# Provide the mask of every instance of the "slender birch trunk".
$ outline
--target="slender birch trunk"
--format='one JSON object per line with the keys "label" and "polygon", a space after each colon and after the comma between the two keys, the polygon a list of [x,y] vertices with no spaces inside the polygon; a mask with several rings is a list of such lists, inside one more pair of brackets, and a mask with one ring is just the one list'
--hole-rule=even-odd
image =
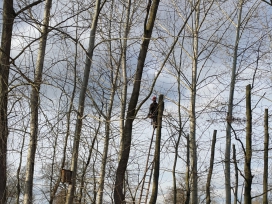
{"label": "slender birch trunk", "polygon": [[48,34],[48,28],[50,20],[50,11],[52,3],[52,0],[47,0],[45,5],[44,18],[43,24],[41,30],[41,37],[39,47],[39,51],[37,59],[37,64],[35,70],[34,82],[32,86],[32,89],[30,101],[31,116],[30,123],[30,139],[27,158],[26,173],[24,192],[24,197],[23,204],[29,204],[33,202],[33,181],[35,161],[35,155],[37,146],[39,113],[38,112],[40,103],[39,94],[40,89],[42,81],[42,75],[43,71],[45,54],[47,38]]}
{"label": "slender birch trunk", "polygon": [[229,95],[228,108],[228,112],[226,130],[226,139],[225,160],[225,188],[226,200],[226,204],[231,204],[231,190],[230,169],[230,161],[231,141],[231,127],[229,123],[231,123],[233,111],[233,106],[234,94],[236,79],[236,75],[237,59],[238,51],[240,36],[240,30],[241,22],[242,8],[243,0],[240,0],[239,4],[239,8],[238,19],[236,30],[236,38],[234,47],[233,60],[232,71],[230,87]]}
{"label": "slender birch trunk", "polygon": [[268,122],[268,109],[265,109],[264,122],[264,165],[263,182],[263,194],[264,192],[263,199],[263,204],[268,204],[268,154],[269,140],[269,136],[268,127],[269,129]]}
{"label": "slender birch trunk", "polygon": [[251,188],[252,180],[251,167],[252,147],[252,121],[251,102],[251,85],[247,85],[246,90],[246,116],[247,120],[246,133],[246,145],[245,158],[244,171],[245,183],[244,200],[244,204],[250,204],[252,203],[251,194]]}
{"label": "slender birch trunk", "polygon": [[100,8],[100,0],[96,0],[95,10],[93,16],[92,26],[91,27],[90,36],[88,52],[85,61],[85,65],[84,76],[81,89],[80,92],[78,108],[76,124],[75,134],[73,146],[72,162],[71,167],[72,175],[72,179],[71,184],[69,184],[68,192],[66,202],[66,204],[73,204],[76,185],[77,163],[78,158],[79,144],[81,132],[82,124],[82,120],[84,112],[85,97],[87,89],[87,87],[89,79],[89,75],[92,61],[93,53],[95,45],[95,38],[98,19]]}
{"label": "slender birch trunk", "polygon": [[154,1],[149,0],[146,17],[144,27],[144,33],[143,40],[140,51],[137,65],[134,83],[132,92],[130,100],[128,107],[127,114],[125,122],[123,138],[121,138],[122,144],[120,155],[120,160],[117,167],[115,184],[114,189],[114,196],[115,204],[120,204],[125,202],[125,198],[123,190],[124,188],[123,182],[125,178],[125,174],[129,157],[131,144],[132,130],[132,124],[136,115],[136,108],[138,101],[141,86],[141,82],[144,65],[150,40],[156,17],[156,15],[160,0],[152,0]]}

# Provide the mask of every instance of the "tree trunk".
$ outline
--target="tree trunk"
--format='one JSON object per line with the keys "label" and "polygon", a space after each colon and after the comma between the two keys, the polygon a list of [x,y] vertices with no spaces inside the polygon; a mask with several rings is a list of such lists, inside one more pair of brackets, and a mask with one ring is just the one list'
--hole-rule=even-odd
{"label": "tree trunk", "polygon": [[93,16],[93,19],[90,34],[89,46],[87,55],[85,61],[85,65],[84,76],[81,89],[80,92],[78,108],[76,124],[75,134],[73,146],[72,162],[71,166],[72,176],[71,184],[69,184],[68,192],[66,202],[66,204],[73,204],[75,189],[76,182],[77,166],[78,154],[80,137],[81,133],[82,124],[82,120],[84,112],[85,97],[88,83],[89,79],[89,76],[91,65],[93,55],[93,51],[95,47],[95,38],[96,30],[98,19],[100,8],[100,0],[96,0],[96,4],[95,9]]}
{"label": "tree trunk", "polygon": [[[116,72],[111,71],[112,73],[111,72],[112,80],[111,78],[112,83],[111,94],[109,99],[109,103],[107,111],[107,115],[105,119],[106,120],[105,129],[105,136],[103,154],[102,159],[102,163],[100,173],[99,185],[98,189],[97,198],[97,204],[102,204],[103,202],[103,195],[106,170],[106,167],[108,155],[109,142],[110,138],[110,133],[111,129],[110,128],[111,124],[112,110],[113,107],[116,90],[116,87],[118,87],[117,82],[118,77],[119,79],[119,67],[121,66],[118,66]],[[111,45],[110,48],[109,55],[111,56],[112,54]],[[111,35],[109,32],[109,39],[111,39]],[[113,13],[113,1],[112,4],[112,10],[111,10]],[[111,69],[114,70],[114,68]],[[110,27],[111,29],[111,24]]]}
{"label": "tree trunk", "polygon": [[244,202],[246,204],[251,204],[251,188],[252,180],[251,167],[252,147],[252,121],[251,102],[251,85],[247,85],[246,90],[246,116],[247,120],[246,133],[246,145],[245,160],[244,169],[245,183]]}
{"label": "tree trunk", "polygon": [[234,194],[234,200],[233,204],[237,204],[238,200],[238,183],[239,185],[238,180],[238,167],[236,157],[236,149],[234,144],[233,146],[233,160],[234,164],[235,178]]}
{"label": "tree trunk", "polygon": [[164,109],[163,95],[161,95],[159,96],[158,107],[157,125],[156,138],[155,146],[154,161],[154,173],[153,178],[152,191],[150,200],[149,204],[156,204],[158,189],[159,172],[160,164],[160,151],[161,135],[162,121],[162,117]]}
{"label": "tree trunk", "polygon": [[[78,40],[76,40],[75,43],[75,54],[73,64],[74,62],[73,69],[74,76],[73,79],[73,83],[72,87],[73,87],[70,98],[70,100],[69,104],[67,104],[68,109],[67,110],[66,121],[67,125],[67,129],[65,134],[65,138],[63,144],[62,156],[60,169],[64,169],[66,161],[66,153],[67,145],[70,133],[71,120],[71,116],[73,108],[73,103],[77,86],[77,75],[76,73],[78,61]],[[53,204],[56,194],[58,190],[61,179],[61,170],[59,176],[59,177],[56,182],[52,190],[51,189],[49,204]],[[78,39],[78,31],[76,28],[76,39]],[[78,21],[78,15],[77,17],[77,23]]]}
{"label": "tree trunk", "polygon": [[198,34],[199,26],[200,4],[200,0],[197,4],[195,12],[194,22],[193,39],[193,55],[192,76],[191,88],[190,109],[190,154],[191,176],[192,181],[191,190],[191,203],[193,204],[197,204],[198,202],[198,187],[197,160],[197,155],[196,134],[196,113],[195,108],[196,102],[197,80],[197,75],[198,69],[197,71],[198,63]]}
{"label": "tree trunk", "polygon": [[47,0],[45,6],[44,16],[44,20],[41,32],[41,37],[39,47],[39,51],[37,59],[37,64],[35,70],[34,83],[32,87],[30,102],[31,115],[30,124],[30,139],[28,152],[27,159],[26,172],[24,192],[24,199],[23,203],[28,204],[32,203],[33,195],[33,178],[34,174],[35,156],[37,144],[38,132],[38,119],[39,101],[39,93],[42,81],[42,75],[44,64],[46,45],[48,33],[48,28],[50,20],[50,11],[52,3],[52,0]]}
{"label": "tree trunk", "polygon": [[190,146],[189,135],[188,133],[186,140],[187,147],[186,154],[186,173],[185,177],[187,178],[185,178],[186,182],[185,180],[186,188],[186,196],[184,204],[189,204],[190,200],[190,192],[191,194],[190,185],[190,180],[189,182],[190,178]]}
{"label": "tree trunk", "polygon": [[216,138],[217,130],[214,130],[212,142],[211,151],[210,166],[207,178],[206,189],[206,204],[210,204],[211,203],[210,192],[210,185],[212,176],[214,161],[214,156],[215,148]]}
{"label": "tree trunk", "polygon": [[7,174],[6,170],[7,166],[7,149],[8,127],[7,115],[8,87],[8,82],[10,66],[9,62],[10,56],[11,42],[13,26],[14,21],[15,17],[15,13],[13,9],[13,0],[3,0],[3,12],[1,45],[0,60],[0,131],[0,176],[0,204],[6,203],[6,188]]}
{"label": "tree trunk", "polygon": [[134,120],[136,113],[136,107],[140,91],[142,75],[148,47],[152,33],[153,28],[156,17],[156,15],[160,0],[152,0],[154,1],[149,0],[150,12],[148,6],[146,18],[145,20],[143,41],[141,47],[138,59],[137,67],[135,77],[133,88],[130,100],[128,107],[127,113],[124,130],[123,138],[121,138],[122,144],[121,150],[122,150],[116,173],[116,177],[114,189],[114,196],[115,204],[119,204],[124,203],[125,198],[123,190],[123,182],[125,177],[125,173],[129,157],[131,143],[132,131],[132,124]]}
{"label": "tree trunk", "polygon": [[122,80],[123,86],[121,96],[121,103],[120,122],[120,136],[121,134],[120,150],[119,159],[121,156],[121,152],[123,152],[123,148],[122,150],[123,145],[124,131],[124,123],[126,106],[127,96],[127,62],[126,64],[127,56],[127,42],[129,30],[130,17],[129,19],[130,14],[131,0],[128,0],[127,7],[126,20],[124,37],[123,41],[122,54],[121,60],[122,66]]}
{"label": "tree trunk", "polygon": [[233,110],[233,104],[234,94],[236,79],[236,70],[237,62],[238,48],[240,36],[241,17],[242,11],[242,4],[243,0],[240,0],[239,7],[238,21],[237,25],[236,34],[236,38],[234,48],[233,59],[232,72],[231,79],[229,96],[228,107],[227,123],[226,128],[226,139],[225,160],[225,188],[226,200],[226,204],[231,204],[231,191],[230,170],[230,160],[231,140],[231,127],[229,123],[231,123]]}
{"label": "tree trunk", "polygon": [[263,199],[263,204],[268,204],[268,170],[268,154],[269,140],[269,136],[268,127],[269,129],[268,122],[268,109],[265,109],[264,122],[264,165],[263,182],[263,194],[264,192]]}

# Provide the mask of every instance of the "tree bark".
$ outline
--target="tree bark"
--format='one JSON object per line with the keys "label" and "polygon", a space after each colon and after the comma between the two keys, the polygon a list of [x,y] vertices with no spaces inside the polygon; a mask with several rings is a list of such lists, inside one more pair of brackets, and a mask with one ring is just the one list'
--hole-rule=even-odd
{"label": "tree bark", "polygon": [[39,51],[37,59],[37,64],[35,70],[34,83],[32,87],[31,97],[30,102],[31,115],[30,124],[30,140],[27,158],[26,173],[24,192],[24,199],[23,203],[28,204],[32,203],[33,195],[33,178],[34,174],[35,156],[37,144],[38,132],[38,122],[39,98],[39,93],[42,81],[42,75],[43,71],[45,54],[47,38],[48,34],[48,28],[50,20],[50,11],[52,3],[52,0],[47,0],[45,6],[44,16],[44,20],[41,32],[41,37],[39,47]]}
{"label": "tree bark", "polygon": [[241,17],[242,13],[242,6],[243,0],[240,0],[239,5],[239,10],[237,27],[236,32],[236,38],[234,47],[233,60],[232,71],[230,87],[229,95],[228,108],[227,122],[226,129],[226,139],[225,160],[225,188],[226,200],[226,204],[231,204],[231,191],[230,170],[230,161],[231,141],[231,128],[230,124],[232,119],[233,107],[234,94],[236,79],[236,75],[237,59],[240,36]]}
{"label": "tree bark", "polygon": [[217,130],[214,130],[212,142],[211,151],[210,166],[207,178],[206,189],[206,204],[210,204],[211,203],[210,192],[210,185],[212,176],[214,161],[214,156],[215,148],[216,138]]}
{"label": "tree bark", "polygon": [[186,195],[184,204],[189,204],[190,200],[190,192],[191,194],[190,185],[190,172],[191,174],[190,169],[190,148],[189,133],[186,138],[186,142],[187,146],[186,151],[186,173],[185,178],[186,176],[185,180],[186,188]]}
{"label": "tree bark", "polygon": [[[108,106],[107,113],[105,120],[106,120],[105,129],[104,149],[103,150],[102,163],[100,172],[99,185],[97,195],[97,204],[102,204],[103,202],[103,196],[105,177],[106,173],[106,169],[108,154],[109,142],[110,138],[111,126],[111,122],[112,112],[114,101],[116,91],[116,87],[118,87],[117,82],[117,81],[119,77],[119,70],[120,66],[118,66],[114,74],[114,69],[112,66],[111,75],[112,86],[111,89],[111,93]],[[108,43],[110,43],[109,56],[113,56],[112,55],[111,41]],[[111,10],[111,16],[113,12],[114,1],[112,1]],[[109,39],[111,39],[111,21],[110,23]],[[112,63],[113,62],[109,63],[112,64]],[[111,57],[110,60],[112,59]]]}
{"label": "tree bark", "polygon": [[89,75],[90,71],[94,48],[95,48],[95,38],[96,30],[98,19],[100,8],[100,0],[96,0],[96,4],[95,9],[93,16],[93,19],[90,34],[89,46],[85,62],[84,76],[81,89],[80,92],[78,109],[77,116],[75,134],[73,146],[72,162],[71,167],[72,175],[72,179],[71,184],[69,184],[68,192],[66,202],[66,204],[73,204],[75,189],[76,182],[77,166],[78,155],[80,136],[81,134],[82,122],[84,111],[85,98],[88,83],[89,79]]}
{"label": "tree bark", "polygon": [[245,182],[244,201],[245,204],[251,204],[251,188],[252,180],[251,167],[252,147],[252,121],[251,102],[251,85],[247,85],[246,90],[246,116],[247,120],[246,133],[246,146],[245,159],[244,170]]}
{"label": "tree bark", "polygon": [[196,112],[195,108],[196,102],[197,80],[198,64],[198,45],[199,27],[200,5],[200,1],[198,1],[196,7],[194,19],[193,41],[193,56],[192,61],[193,59],[192,70],[192,77],[190,105],[190,116],[189,114],[190,120],[190,163],[192,184],[191,187],[191,203],[193,204],[197,204],[198,202],[198,186],[197,159],[197,155],[196,134]]}
{"label": "tree bark", "polygon": [[237,204],[238,200],[238,183],[239,185],[238,180],[238,167],[236,157],[236,149],[234,144],[233,147],[233,160],[234,164],[235,178],[234,194],[234,202],[232,203]]}
{"label": "tree bark", "polygon": [[159,96],[158,107],[157,125],[156,138],[155,146],[154,163],[154,173],[153,178],[152,191],[150,199],[149,204],[156,204],[157,197],[158,191],[159,170],[160,166],[160,151],[161,135],[162,121],[162,117],[164,109],[163,95],[161,95]]}
{"label": "tree bark", "polygon": [[120,132],[121,138],[120,147],[121,147],[120,151],[119,158],[121,157],[122,148],[123,146],[124,130],[124,123],[126,106],[127,98],[127,83],[128,85],[127,78],[127,62],[126,64],[127,56],[127,40],[129,32],[129,27],[130,17],[129,19],[130,14],[131,0],[128,0],[127,6],[126,21],[125,26],[125,30],[123,42],[122,53],[121,61],[122,65],[122,80],[123,86],[121,96],[121,103],[120,122]]}
{"label": "tree bark", "polygon": [[6,170],[7,166],[7,149],[8,127],[7,114],[8,92],[8,82],[10,66],[9,60],[10,58],[11,43],[13,26],[14,21],[15,17],[15,13],[13,9],[13,0],[3,0],[3,19],[1,43],[0,62],[0,131],[0,176],[0,204],[6,203],[6,188],[7,174]]}
{"label": "tree bark", "polygon": [[263,204],[268,204],[268,154],[269,140],[269,136],[268,127],[269,129],[268,122],[268,109],[265,109],[264,122],[264,165],[263,182]]}
{"label": "tree bark", "polygon": [[150,40],[156,17],[156,15],[160,0],[153,0],[151,5],[151,0],[149,0],[149,4],[150,8],[148,6],[146,18],[144,26],[144,33],[143,40],[138,58],[138,60],[134,82],[133,88],[130,100],[128,107],[124,129],[123,138],[121,138],[122,144],[120,155],[120,159],[118,165],[116,173],[116,177],[114,189],[114,196],[115,204],[119,204],[124,203],[125,198],[123,190],[123,182],[125,178],[125,173],[129,157],[131,143],[132,131],[132,124],[134,120],[136,113],[136,107],[138,100],[141,86],[141,82],[144,65]]}

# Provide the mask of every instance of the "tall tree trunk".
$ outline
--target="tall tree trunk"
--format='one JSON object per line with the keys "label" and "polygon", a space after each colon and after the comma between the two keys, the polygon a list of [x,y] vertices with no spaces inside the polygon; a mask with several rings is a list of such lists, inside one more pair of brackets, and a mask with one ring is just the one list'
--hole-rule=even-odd
{"label": "tall tree trunk", "polygon": [[125,173],[129,157],[131,143],[132,131],[132,124],[134,120],[136,113],[136,107],[140,91],[142,75],[148,47],[152,33],[153,28],[156,17],[156,15],[160,0],[152,0],[154,1],[149,0],[145,22],[144,29],[144,33],[143,40],[138,58],[138,60],[135,77],[133,88],[130,100],[128,107],[127,113],[124,130],[123,138],[121,138],[122,144],[121,150],[122,150],[116,173],[116,177],[114,189],[114,196],[115,204],[119,204],[124,203],[125,198],[123,190],[123,182],[125,178]]}
{"label": "tall tree trunk", "polygon": [[[114,74],[114,70],[113,66],[111,61],[112,70],[111,73],[112,78],[111,79],[112,82],[111,93],[109,100],[109,106],[108,104],[107,114],[105,119],[106,121],[104,145],[102,160],[102,163],[100,173],[99,184],[97,196],[97,204],[102,204],[103,202],[103,195],[106,170],[106,167],[108,155],[108,151],[110,136],[110,132],[112,112],[116,90],[116,87],[118,87],[117,82],[118,77],[119,79],[119,72],[120,66],[118,66]],[[111,40],[110,43],[109,55],[112,56]],[[112,1],[111,10],[111,16],[112,14],[114,5],[114,1]],[[111,29],[109,32],[109,39],[111,39]],[[110,28],[112,26],[110,21]],[[110,60],[112,59],[111,57]]]}
{"label": "tall tree trunk", "polygon": [[240,30],[241,22],[242,8],[243,0],[240,0],[239,5],[239,10],[237,26],[236,31],[236,38],[234,47],[233,60],[232,71],[230,87],[229,95],[228,108],[227,122],[226,129],[226,139],[225,160],[225,188],[226,200],[226,204],[231,204],[231,191],[230,170],[230,161],[231,141],[231,127],[229,123],[231,123],[233,111],[233,104],[234,94],[236,79],[236,72],[237,62],[238,48],[240,36]]}
{"label": "tall tree trunk", "polygon": [[100,9],[100,0],[96,0],[95,10],[93,14],[93,19],[90,34],[89,46],[87,55],[85,61],[85,66],[83,80],[80,92],[77,116],[75,134],[73,146],[72,162],[71,167],[72,175],[71,184],[69,184],[68,193],[66,201],[66,204],[73,204],[75,190],[76,180],[77,169],[77,165],[79,146],[82,124],[82,120],[84,112],[85,97],[87,89],[89,79],[89,75],[90,71],[94,48],[95,48],[95,38],[98,19]]}
{"label": "tall tree trunk", "polygon": [[212,142],[211,151],[210,166],[207,178],[206,189],[206,204],[210,204],[211,203],[210,192],[210,185],[212,176],[214,161],[214,156],[215,148],[216,138],[217,130],[214,130]]}
{"label": "tall tree trunk", "polygon": [[129,19],[130,14],[131,0],[128,0],[127,6],[126,20],[125,27],[125,31],[123,39],[122,56],[121,60],[122,66],[122,80],[123,86],[121,96],[121,103],[120,122],[120,132],[121,138],[120,147],[120,152],[119,157],[121,157],[121,152],[123,151],[122,146],[123,148],[123,141],[122,141],[124,137],[124,123],[126,106],[127,96],[127,62],[126,64],[127,56],[127,42],[129,31],[129,27],[130,17]]}
{"label": "tall tree trunk", "polygon": [[269,129],[268,122],[268,109],[265,109],[264,122],[264,165],[263,182],[263,194],[264,192],[263,199],[263,204],[268,204],[268,192],[267,194],[268,188],[268,154],[269,140],[269,136],[268,127]]}
{"label": "tall tree trunk", "polygon": [[[74,74],[73,83],[73,88],[71,94],[71,96],[68,106],[66,118],[67,128],[65,135],[65,138],[63,144],[63,150],[60,169],[64,169],[66,161],[66,153],[67,145],[70,133],[71,119],[70,121],[73,108],[73,103],[75,96],[77,81],[77,76],[76,72],[77,68],[78,48],[78,41],[76,41],[75,44],[75,54],[73,64],[74,62],[73,70]],[[59,177],[56,182],[52,190],[51,189],[49,204],[53,204],[57,190],[58,190],[61,179],[61,170],[59,176]],[[78,39],[78,31],[76,28],[76,39]],[[78,15],[77,17],[77,23],[78,21]]]}
{"label": "tall tree trunk", "polygon": [[233,204],[237,204],[238,200],[238,183],[239,185],[238,180],[238,167],[236,157],[236,149],[234,143],[233,145],[233,160],[234,164],[235,178],[234,194],[234,200]]}
{"label": "tall tree trunk", "polygon": [[1,40],[0,64],[0,131],[0,176],[0,204],[6,203],[6,188],[7,174],[6,170],[7,166],[7,147],[8,129],[7,112],[8,90],[8,82],[10,66],[9,61],[10,57],[11,43],[13,25],[15,17],[15,13],[13,9],[13,0],[4,0],[3,3],[2,35]]}
{"label": "tall tree trunk", "polygon": [[37,64],[35,70],[34,82],[32,88],[31,96],[30,101],[31,116],[30,123],[30,140],[27,158],[26,172],[24,192],[24,199],[23,203],[28,204],[32,203],[33,195],[33,181],[35,161],[35,156],[37,144],[38,132],[38,112],[40,103],[39,102],[39,93],[42,81],[42,75],[43,71],[45,54],[47,38],[48,34],[48,28],[50,20],[50,11],[52,3],[52,0],[47,0],[45,5],[44,18],[41,33],[41,37],[39,47],[39,51],[37,59]]}
{"label": "tall tree trunk", "polygon": [[161,135],[162,121],[162,117],[164,109],[163,95],[161,95],[159,96],[158,107],[157,125],[156,138],[155,146],[154,161],[154,171],[152,187],[152,191],[149,204],[156,204],[158,189],[159,172],[160,164],[160,151]]}
{"label": "tall tree trunk", "polygon": [[197,162],[197,155],[196,134],[196,112],[195,107],[196,101],[197,81],[198,53],[198,36],[199,26],[200,4],[200,0],[197,4],[195,12],[194,22],[193,39],[193,52],[192,77],[190,107],[190,156],[191,174],[192,178],[191,193],[191,203],[193,204],[197,204],[198,202],[198,188],[197,183],[198,185]]}
{"label": "tall tree trunk", "polygon": [[251,85],[247,85],[246,90],[246,116],[247,120],[246,133],[246,145],[245,160],[244,169],[245,183],[244,202],[246,204],[251,204],[251,188],[252,180],[251,167],[252,147],[252,121],[251,102]]}

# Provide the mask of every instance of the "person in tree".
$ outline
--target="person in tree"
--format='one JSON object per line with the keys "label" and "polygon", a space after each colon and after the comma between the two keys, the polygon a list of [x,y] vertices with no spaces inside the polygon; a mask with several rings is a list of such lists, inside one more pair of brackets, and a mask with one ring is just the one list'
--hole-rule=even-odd
{"label": "person in tree", "polygon": [[157,127],[157,123],[158,109],[158,103],[156,101],[156,97],[155,95],[152,99],[153,102],[150,104],[148,117],[152,119],[152,123],[155,129]]}

